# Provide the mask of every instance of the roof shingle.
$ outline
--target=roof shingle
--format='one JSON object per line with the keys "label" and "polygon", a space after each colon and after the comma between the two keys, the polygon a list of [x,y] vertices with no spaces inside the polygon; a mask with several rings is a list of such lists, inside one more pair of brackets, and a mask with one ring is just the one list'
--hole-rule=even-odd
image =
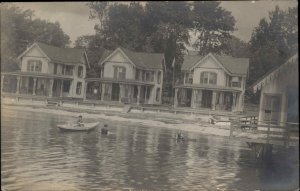
{"label": "roof shingle", "polygon": [[52,61],[57,62],[67,63],[78,64],[80,63],[85,64],[85,51],[84,49],[72,48],[62,48],[49,45],[42,43],[38,42],[36,43],[42,50]]}
{"label": "roof shingle", "polygon": [[[243,75],[247,75],[248,70],[249,66],[249,59],[247,58],[237,58],[229,56],[211,54],[223,65],[223,67],[227,70],[232,74]],[[185,55],[184,57],[184,61],[182,65],[182,70],[189,70],[203,58],[205,57],[198,55]]]}
{"label": "roof shingle", "polygon": [[[164,54],[158,53],[152,53],[136,52],[120,47],[120,48],[133,63],[138,66],[143,68],[152,69],[163,69],[164,67],[162,61],[164,57]],[[115,51],[107,50],[105,50],[99,62],[99,64],[102,64],[103,61]]]}

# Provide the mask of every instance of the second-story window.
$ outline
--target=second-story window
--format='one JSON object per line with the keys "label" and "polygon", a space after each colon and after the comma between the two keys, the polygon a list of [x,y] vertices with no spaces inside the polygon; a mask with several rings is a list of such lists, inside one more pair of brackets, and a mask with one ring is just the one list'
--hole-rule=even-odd
{"label": "second-story window", "polygon": [[151,73],[150,72],[146,72],[146,81],[150,81],[151,77]]}
{"label": "second-story window", "polygon": [[65,68],[65,75],[73,75],[73,66],[66,65]]}
{"label": "second-story window", "polygon": [[186,73],[185,79],[185,83],[188,84],[192,84],[193,82],[193,77],[192,73]]}
{"label": "second-story window", "polygon": [[136,69],[135,78],[137,80],[139,80],[140,72],[140,70],[138,69]]}
{"label": "second-story window", "polygon": [[114,69],[114,78],[117,79],[126,79],[126,68],[124,67],[119,66],[115,66]]}
{"label": "second-story window", "polygon": [[231,87],[239,87],[240,89],[241,85],[241,82],[239,78],[240,77],[232,77],[231,83]]}
{"label": "second-story window", "polygon": [[83,67],[82,66],[78,66],[78,77],[82,78],[83,76]]}
{"label": "second-story window", "polygon": [[158,71],[157,79],[157,83],[160,84],[161,82],[161,71]]}
{"label": "second-story window", "polygon": [[39,60],[28,60],[27,65],[27,71],[32,72],[41,72],[42,70],[42,62]]}
{"label": "second-story window", "polygon": [[217,84],[217,74],[213,72],[202,72],[200,78],[200,84]]}
{"label": "second-story window", "polygon": [[53,71],[54,69],[53,73],[56,74],[57,74],[58,68],[58,64],[56,63],[54,63],[54,67]]}

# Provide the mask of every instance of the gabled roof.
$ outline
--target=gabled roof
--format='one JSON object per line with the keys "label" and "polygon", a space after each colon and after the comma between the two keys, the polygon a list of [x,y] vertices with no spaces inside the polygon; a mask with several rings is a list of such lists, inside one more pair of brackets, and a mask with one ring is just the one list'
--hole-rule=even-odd
{"label": "gabled roof", "polygon": [[184,57],[184,61],[182,66],[182,70],[191,70],[195,65],[204,60],[204,58],[210,55],[212,55],[228,72],[233,75],[247,75],[249,66],[249,59],[247,58],[237,58],[229,56],[212,54],[213,53],[209,53],[207,56],[193,55],[185,55]]}
{"label": "gabled roof", "polygon": [[120,47],[113,51],[109,50],[105,50],[100,60],[99,59],[99,64],[102,65],[115,51],[116,53],[118,49],[119,50],[127,56],[130,61],[131,62],[138,67],[144,68],[147,69],[164,69],[164,67],[162,61],[163,59],[164,61],[164,54],[160,53],[152,53],[136,52]]}
{"label": "gabled roof", "polygon": [[254,83],[249,87],[253,88],[253,91],[254,93],[263,86],[271,80],[277,76],[278,76],[279,72],[283,69],[290,66],[290,64],[298,64],[299,62],[298,53],[296,53],[296,54],[289,58],[285,63],[280,65],[276,67],[270,71],[268,72],[260,78]]}
{"label": "gabled roof", "polygon": [[184,60],[182,65],[181,70],[189,70],[199,61],[203,58],[203,56],[197,55],[184,55]]}
{"label": "gabled roof", "polygon": [[[26,54],[34,45],[37,45],[42,51],[51,61],[55,62],[66,63],[77,64],[82,63],[82,64],[86,63],[87,62],[88,66],[90,66],[89,65],[85,50],[84,49],[74,48],[65,48],[57,47],[53,46],[38,42],[36,42],[28,49],[19,56],[19,58]],[[86,62],[85,63],[85,58],[86,60]]]}

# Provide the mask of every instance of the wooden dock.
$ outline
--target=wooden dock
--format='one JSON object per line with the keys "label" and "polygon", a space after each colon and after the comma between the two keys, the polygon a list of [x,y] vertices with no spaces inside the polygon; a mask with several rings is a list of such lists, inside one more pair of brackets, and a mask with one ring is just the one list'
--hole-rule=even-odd
{"label": "wooden dock", "polygon": [[232,119],[230,121],[230,139],[235,140],[246,142],[248,146],[252,149],[255,155],[256,159],[265,158],[270,158],[272,155],[272,149],[273,145],[279,146],[283,146],[284,148],[295,147],[299,147],[299,123],[286,123],[276,124],[272,121],[266,122],[262,122],[258,121],[254,115],[253,117],[247,117]]}

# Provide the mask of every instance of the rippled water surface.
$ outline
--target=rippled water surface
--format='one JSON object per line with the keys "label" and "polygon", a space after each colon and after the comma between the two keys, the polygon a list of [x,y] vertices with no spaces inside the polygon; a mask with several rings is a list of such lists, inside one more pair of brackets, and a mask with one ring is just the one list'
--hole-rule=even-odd
{"label": "rippled water surface", "polygon": [[50,190],[128,190],[132,189],[141,190],[255,190],[294,190],[299,187],[299,165],[298,148],[287,152],[280,149],[274,149],[273,161],[269,161],[269,165],[257,165],[251,151],[246,143],[231,141],[225,138],[189,133],[185,133],[186,137],[197,140],[177,143],[174,137],[176,130],[148,127],[144,127],[138,124],[130,123],[123,124],[119,122],[109,121],[101,121],[100,127],[105,123],[109,124],[109,128],[113,134],[106,136],[101,135],[99,127],[90,132],[62,132],[56,128],[56,123],[62,123],[70,119],[70,117],[43,113],[8,110],[2,110],[1,115],[1,187],[6,190]]}

